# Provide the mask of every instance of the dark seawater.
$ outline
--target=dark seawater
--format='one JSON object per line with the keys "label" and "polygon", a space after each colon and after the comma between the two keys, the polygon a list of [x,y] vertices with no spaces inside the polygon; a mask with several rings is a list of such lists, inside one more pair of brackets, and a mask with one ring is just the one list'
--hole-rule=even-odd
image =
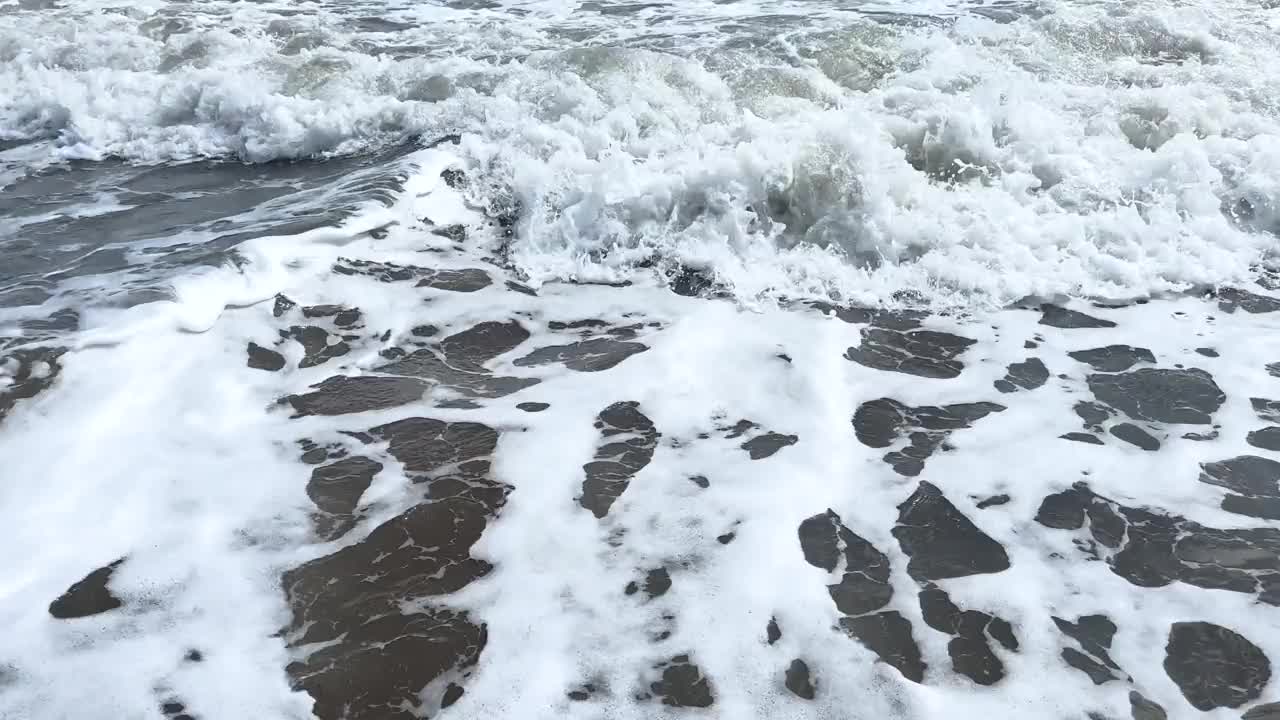
{"label": "dark seawater", "polygon": [[[402,187],[407,169],[397,162],[415,147],[408,144],[362,155],[324,160],[283,160],[257,164],[220,160],[141,166],[117,161],[75,162],[23,172],[0,194],[0,249],[6,261],[0,272],[0,304],[7,319],[25,329],[48,324],[49,316],[69,317],[87,307],[125,308],[171,297],[167,289],[174,277],[202,266],[217,267],[237,263],[234,247],[247,240],[268,236],[293,236],[324,227],[336,227],[368,205],[391,205]],[[67,320],[59,330],[74,329],[75,323]]]}

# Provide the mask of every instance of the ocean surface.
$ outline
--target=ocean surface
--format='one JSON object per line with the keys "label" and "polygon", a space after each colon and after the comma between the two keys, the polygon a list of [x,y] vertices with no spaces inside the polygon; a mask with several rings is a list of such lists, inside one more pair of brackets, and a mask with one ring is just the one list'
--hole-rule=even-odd
{"label": "ocean surface", "polygon": [[1280,476],[1280,283],[1280,5],[1274,0],[1009,1],[687,0],[237,1],[0,0],[0,653],[0,718],[7,720],[400,720],[409,718],[1056,719],[1280,718]]}

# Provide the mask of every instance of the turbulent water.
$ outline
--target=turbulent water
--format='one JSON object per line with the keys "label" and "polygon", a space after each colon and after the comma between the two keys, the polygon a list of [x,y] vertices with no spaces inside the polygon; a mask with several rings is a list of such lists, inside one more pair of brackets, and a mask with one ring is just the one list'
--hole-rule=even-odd
{"label": "turbulent water", "polygon": [[1271,718],[1280,715],[1270,662],[1280,651],[1280,340],[1280,5],[1270,0],[1098,2],[453,0],[204,1],[0,0],[0,568],[0,717],[22,719],[726,718]]}
{"label": "turbulent water", "polygon": [[[386,169],[390,149],[459,134],[473,201],[519,217],[510,260],[536,281],[573,276],[621,276],[657,257],[708,264],[742,295],[838,293],[872,302],[902,287],[1001,304],[1027,296],[1066,293],[1125,298],[1241,279],[1268,257],[1280,220],[1275,198],[1280,181],[1276,12],[1256,2],[931,5],[799,3],[316,3],[9,4],[0,19],[0,174],[7,184],[5,250],[56,221],[127,226],[113,234],[58,230],[65,257],[19,264],[22,276],[83,265],[90,250],[119,260],[94,260],[76,276],[126,270],[131,279],[162,261],[173,244],[201,244],[252,209],[271,218],[334,212],[334,192],[359,160]],[[148,174],[136,165],[211,161],[254,163],[254,169],[220,165],[212,179],[201,172]],[[228,207],[202,199],[233,190]]]}

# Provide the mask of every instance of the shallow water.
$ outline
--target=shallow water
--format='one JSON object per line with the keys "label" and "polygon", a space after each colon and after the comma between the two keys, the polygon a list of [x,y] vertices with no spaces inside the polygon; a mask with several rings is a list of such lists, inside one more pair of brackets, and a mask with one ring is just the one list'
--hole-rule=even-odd
{"label": "shallow water", "polygon": [[1262,717],[1279,700],[1269,661],[1280,652],[1280,410],[1280,297],[1272,270],[1280,234],[1280,9],[1259,3],[631,2],[0,2],[0,565],[9,571],[0,585],[0,717],[29,718],[914,718],[1025,715],[1040,718]]}

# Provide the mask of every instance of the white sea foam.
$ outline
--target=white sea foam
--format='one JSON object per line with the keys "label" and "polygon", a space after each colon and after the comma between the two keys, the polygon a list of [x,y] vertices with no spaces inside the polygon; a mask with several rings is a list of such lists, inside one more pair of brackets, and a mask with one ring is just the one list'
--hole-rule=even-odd
{"label": "white sea foam", "polygon": [[[1247,399],[1268,381],[1261,366],[1280,355],[1280,343],[1265,315],[1220,315],[1195,298],[1090,313],[1120,321],[1123,331],[1047,329],[1029,311],[976,312],[969,320],[930,318],[926,325],[975,338],[962,378],[943,381],[873,371],[842,358],[860,328],[823,315],[678,297],[650,282],[623,289],[548,284],[537,299],[496,286],[473,295],[444,294],[424,303],[411,287],[330,273],[339,255],[406,263],[460,262],[422,249],[448,243],[424,232],[420,218],[484,225],[438,178],[454,157],[428,150],[408,159],[419,168],[396,205],[360,216],[342,229],[249,241],[240,250],[247,263],[190,276],[177,284],[174,300],[96,316],[65,364],[56,389],[21,406],[0,432],[0,455],[7,457],[0,496],[6,519],[0,615],[7,630],[0,715],[35,719],[153,717],[158,703],[175,696],[206,720],[306,718],[311,700],[286,686],[287,651],[274,633],[288,621],[277,573],[335,548],[306,537],[305,469],[294,461],[296,438],[364,428],[412,413],[490,423],[504,432],[495,460],[496,477],[516,487],[511,501],[474,550],[497,569],[443,602],[474,611],[487,625],[488,642],[465,695],[446,715],[461,718],[647,718],[679,715],[627,699],[647,687],[645,667],[687,651],[712,680],[717,702],[706,717],[744,718],[884,717],[999,717],[1015,707],[1032,717],[1076,717],[1084,710],[1124,716],[1130,686],[1118,681],[1098,687],[1061,664],[1062,639],[1047,617],[1105,613],[1119,626],[1112,653],[1139,690],[1180,718],[1188,706],[1160,667],[1168,624],[1177,620],[1205,620],[1236,629],[1279,658],[1280,640],[1270,609],[1245,595],[1177,584],[1156,589],[1131,586],[1101,563],[1051,561],[1078,556],[1070,534],[1031,523],[1040,499],[1086,477],[1097,491],[1127,504],[1170,509],[1213,527],[1252,525],[1218,509],[1216,492],[1196,480],[1197,463],[1251,451],[1241,438],[1257,424]],[[358,303],[375,328],[397,341],[422,322],[457,331],[481,320],[523,317],[535,331],[546,320],[642,318],[664,324],[648,351],[605,373],[533,370],[544,382],[479,411],[411,407],[338,419],[288,419],[270,404],[333,373],[327,366],[270,375],[244,367],[244,341],[275,338],[268,298],[280,291],[303,303]],[[923,474],[1009,552],[1013,567],[1003,574],[948,580],[944,587],[961,606],[993,612],[1010,621],[1021,642],[1018,653],[999,651],[1009,677],[982,691],[948,672],[945,638],[924,626],[891,522],[912,486],[852,437],[849,420],[859,403],[886,395],[914,405],[989,400],[1006,364],[1024,358],[1023,340],[1037,334],[1054,380],[1035,392],[1000,397],[1010,408],[954,435]],[[1057,437],[1078,425],[1070,406],[1082,397],[1082,367],[1063,353],[1113,342],[1118,331],[1126,343],[1151,348],[1161,366],[1207,364],[1191,348],[1217,346],[1223,355],[1210,367],[1230,399],[1217,418],[1222,439],[1212,444],[1169,439],[1159,454],[1114,444],[1084,452]],[[828,508],[891,558],[896,608],[912,621],[931,673],[925,687],[909,683],[837,630],[826,574],[805,562],[795,537],[799,521]],[[655,455],[603,524],[574,501],[599,437],[591,422],[605,403],[635,399],[664,435]],[[48,603],[91,568],[128,557],[110,586],[130,609],[68,622],[49,619]],[[717,423],[749,417],[800,440],[765,462],[752,461],[731,441],[697,438]],[[413,501],[403,472],[392,465],[364,497],[371,515],[353,539]],[[817,672],[818,700],[801,704],[781,684],[781,667],[803,656]],[[642,567],[669,566],[674,586],[648,603],[621,591]],[[611,690],[613,700],[570,704],[564,693],[587,678]],[[998,492],[1014,496],[1001,510],[978,511],[973,503]],[[377,353],[354,353],[346,371],[356,373],[380,363]],[[513,406],[523,400],[551,402],[550,410],[532,417]],[[776,646],[763,641],[769,617],[776,617],[785,634]],[[187,648],[200,648],[204,663],[182,663]],[[711,488],[699,491],[688,475],[706,474]],[[606,542],[620,528],[627,532],[621,546]],[[732,529],[731,545],[714,540]]]}
{"label": "white sea foam", "polygon": [[42,138],[50,159],[116,156],[144,162],[228,156],[254,161],[360,152],[408,137],[460,132],[481,203],[517,199],[525,211],[512,256],[534,280],[619,274],[651,256],[709,265],[741,295],[834,293],[871,302],[904,288],[997,305],[1029,295],[1078,294],[1122,298],[1237,280],[1271,257],[1280,220],[1280,118],[1274,105],[1280,76],[1270,70],[1278,42],[1262,25],[1279,10],[1242,3],[1146,3],[1124,5],[1051,3],[1014,9],[1007,24],[942,6],[903,7],[942,19],[915,27],[873,22],[836,6],[694,4],[664,11],[600,12],[553,3],[522,6],[519,17],[498,10],[388,5],[374,22],[365,9],[326,5],[305,15],[282,14],[272,5],[157,6],[127,10],[85,4],[0,16],[0,138]]}
{"label": "white sea foam", "polygon": [[[341,226],[245,242],[235,264],[175,277],[170,301],[88,312],[52,390],[21,403],[0,427],[1,625],[0,716],[37,720],[155,718],[165,697],[180,696],[202,720],[306,719],[311,699],[289,689],[281,628],[289,621],[278,573],[337,548],[308,536],[306,477],[294,441],[415,415],[482,421],[502,430],[494,474],[516,490],[474,551],[496,570],[442,602],[470,610],[488,626],[488,643],[462,698],[444,717],[512,719],[693,716],[628,700],[654,662],[689,651],[715,685],[714,718],[935,718],[1127,716],[1129,684],[1095,685],[1061,663],[1062,638],[1048,617],[1106,613],[1120,627],[1111,653],[1139,689],[1180,719],[1191,709],[1160,665],[1170,621],[1205,620],[1236,629],[1280,659],[1274,611],[1244,594],[1193,587],[1138,588],[1078,554],[1073,535],[1032,523],[1039,501],[1081,479],[1124,504],[1162,508],[1215,528],[1259,524],[1219,510],[1220,491],[1197,481],[1198,463],[1254,451],[1242,438],[1259,424],[1247,401],[1274,383],[1263,367],[1280,356],[1274,321],[1183,298],[1090,313],[1120,321],[1120,331],[1046,329],[1031,312],[989,308],[1028,295],[1138,296],[1245,278],[1276,244],[1280,158],[1273,10],[1240,4],[1044,5],[1009,25],[926,3],[908,8],[944,19],[917,26],[872,23],[833,6],[707,4],[609,17],[557,2],[523,4],[520,19],[501,9],[327,6],[296,16],[275,5],[71,4],[34,14],[0,3],[0,140],[40,138],[3,156],[21,166],[111,155],[142,163],[206,157],[259,161],[363,152],[411,136],[462,132],[457,148],[407,157],[418,168],[389,206],[370,202]],[[245,344],[279,338],[268,300],[279,291],[304,304],[353,303],[395,343],[426,322],[454,332],[479,321],[641,317],[663,323],[647,351],[602,374],[497,366],[544,382],[475,411],[418,406],[337,419],[288,419],[274,402],[338,372],[333,365],[268,374],[245,367]],[[995,382],[1037,332],[1052,380],[1035,392],[998,398],[1010,407],[952,436],[922,474],[1011,554],[1008,572],[944,583],[960,606],[993,612],[1013,623],[1021,649],[998,653],[1010,676],[982,690],[949,672],[945,636],[924,626],[892,520],[913,487],[852,436],[849,419],[862,401],[891,396],[914,406],[992,400]],[[1160,364],[1209,367],[1227,395],[1214,443],[1169,438],[1157,454],[1113,442],[1086,451],[1057,437],[1080,427],[1070,407],[1084,397],[1083,368],[1063,353],[1114,342],[1151,348]],[[891,559],[896,608],[910,619],[931,668],[926,686],[911,684],[839,632],[825,573],[805,562],[795,535],[800,520],[830,508]],[[870,370],[841,357],[860,341],[859,326],[773,304],[771,296],[824,295],[883,302],[907,288],[968,312],[925,322],[976,339],[961,377],[943,382]],[[339,255],[408,264],[474,266],[501,242],[478,209],[522,209],[509,255],[540,297],[490,287],[473,295],[433,294],[330,271]],[[599,438],[594,416],[612,400],[637,400],[665,438],[604,525],[574,502]],[[111,587],[128,609],[67,622],[49,618],[48,603],[88,571],[127,556]],[[676,297],[643,271],[655,257],[709,268],[738,294],[735,303]],[[697,435],[744,417],[800,439],[765,462],[750,461],[734,442]],[[370,517],[346,543],[411,502],[411,482],[391,463],[364,497]],[[801,705],[781,685],[781,668],[801,655],[815,667],[820,699]],[[673,589],[648,604],[622,590],[641,568],[670,564]],[[453,248],[423,221],[466,223],[473,239],[464,258],[430,251]],[[571,704],[565,690],[596,675],[615,699]],[[359,375],[383,361],[368,347],[343,358],[342,372]],[[630,288],[598,288],[550,281],[567,278],[634,279]],[[457,165],[471,180],[461,194],[445,190],[439,171]],[[354,31],[364,12],[415,27]],[[978,498],[1009,492],[1002,510],[977,511]],[[763,641],[771,615],[785,631],[776,647]],[[539,416],[516,410],[519,401],[550,402]],[[705,473],[712,486],[699,492],[688,474]],[[182,663],[187,648],[200,648],[204,663]],[[624,546],[605,541],[615,528],[628,530]],[[1213,362],[1193,352],[1202,345],[1222,352]],[[1274,681],[1259,700],[1280,700]]]}
{"label": "white sea foam", "polygon": [[[272,338],[264,302],[281,290],[309,300],[325,288],[298,288],[328,270],[343,245],[368,243],[368,230],[390,221],[408,223],[424,212],[449,208],[449,198],[416,198],[420,179],[393,209],[369,208],[338,230],[322,228],[299,236],[251,241],[241,249],[251,264],[246,272],[226,267],[185,275],[175,281],[172,301],[91,313],[63,363],[55,395],[41,397],[5,420],[0,453],[10,459],[1,472],[0,507],[9,520],[0,564],[11,570],[0,587],[0,616],[11,635],[0,660],[0,716],[35,720],[155,717],[161,704],[178,696],[204,718],[308,718],[311,700],[290,690],[281,669],[290,661],[276,634],[284,621],[279,572],[324,551],[306,544],[305,467],[296,462],[297,425],[281,413],[266,413],[284,388],[243,364],[243,337]],[[92,568],[127,558],[111,580],[112,591],[130,607],[129,612],[50,623],[49,603]],[[429,152],[413,160],[426,163],[437,184],[441,155]],[[182,661],[188,650],[200,651],[200,663]],[[319,379],[303,373],[296,390]],[[371,297],[370,309],[385,310]]]}

